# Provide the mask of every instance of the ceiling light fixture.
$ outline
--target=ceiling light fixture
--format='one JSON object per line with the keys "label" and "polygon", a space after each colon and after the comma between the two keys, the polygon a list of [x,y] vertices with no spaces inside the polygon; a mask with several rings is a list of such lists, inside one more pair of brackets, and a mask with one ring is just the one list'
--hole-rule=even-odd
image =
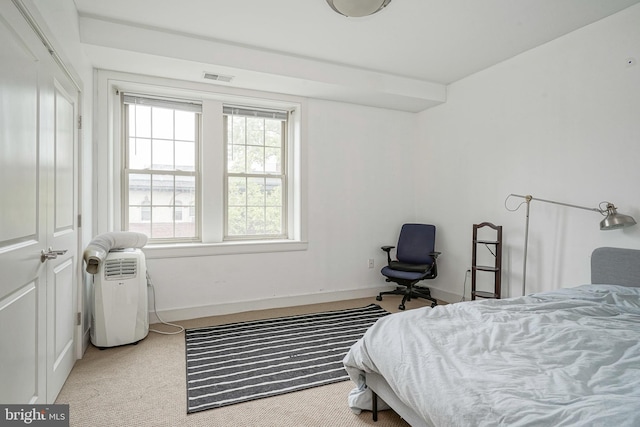
{"label": "ceiling light fixture", "polygon": [[392,0],[326,0],[330,7],[339,14],[349,17],[362,17],[371,15],[385,8]]}

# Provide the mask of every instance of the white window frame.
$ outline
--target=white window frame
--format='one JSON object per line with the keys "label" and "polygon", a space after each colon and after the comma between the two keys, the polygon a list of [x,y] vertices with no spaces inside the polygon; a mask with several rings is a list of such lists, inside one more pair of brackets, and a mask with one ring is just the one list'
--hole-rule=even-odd
{"label": "white window frame", "polygon": [[[126,228],[125,224],[129,224],[130,204],[129,196],[130,174],[147,174],[151,176],[155,174],[171,175],[175,178],[179,176],[194,176],[196,191],[195,198],[196,210],[200,204],[200,169],[202,165],[199,152],[202,145],[200,135],[202,116],[199,104],[190,100],[174,99],[168,100],[148,95],[130,94],[125,94],[119,91],[121,99],[122,122],[122,169],[121,202],[123,200],[121,216],[123,224],[122,229]],[[160,171],[148,170],[134,170],[127,167],[129,153],[126,151],[130,150],[127,130],[126,104],[135,105],[137,99],[141,99],[151,106],[159,106],[171,109],[192,111],[197,113],[197,128],[195,132],[196,146],[194,152],[196,164],[194,171],[188,172],[177,170]],[[156,243],[200,242],[200,218],[196,214],[195,219],[195,236],[187,238],[176,237],[170,238],[149,238]],[[173,211],[172,219],[175,227],[177,210]],[[150,205],[150,221],[153,222],[153,207]],[[125,102],[126,96],[130,100]]]}
{"label": "white window frame", "polygon": [[[203,110],[200,155],[201,166],[200,189],[201,242],[149,244],[144,249],[148,258],[158,258],[307,250],[306,185],[306,161],[304,145],[306,133],[306,99],[298,97],[226,87],[204,83],[182,81],[103,70],[96,70],[96,111],[95,120],[96,142],[94,153],[95,178],[94,229],[98,233],[122,230],[122,188],[121,181],[122,157],[121,106],[118,95],[122,92],[134,92],[202,101]],[[224,240],[224,157],[226,150],[224,146],[222,112],[223,104],[234,104],[285,110],[290,112],[287,149],[287,238],[267,240]],[[211,116],[220,118],[210,121]]]}
{"label": "white window frame", "polygon": [[[224,124],[225,147],[224,194],[224,203],[225,207],[224,224],[224,240],[248,240],[252,239],[267,240],[279,239],[288,237],[287,219],[288,217],[287,209],[288,195],[287,189],[288,173],[288,158],[287,153],[288,139],[288,135],[290,131],[288,112],[279,110],[277,113],[283,112],[287,114],[283,127],[286,126],[282,136],[281,157],[281,171],[277,174],[272,174],[268,172],[256,173],[245,172],[237,173],[228,171],[227,163],[229,154],[228,150],[229,146],[226,139],[228,134],[228,123]],[[283,215],[281,226],[283,232],[278,236],[230,235],[229,228],[229,192],[228,183],[229,177],[241,177],[249,178],[253,177],[266,178],[272,177],[280,178],[283,185],[282,198]],[[268,112],[263,108],[257,108],[254,106],[237,106],[223,105],[223,116],[230,116],[224,111],[233,109]]]}

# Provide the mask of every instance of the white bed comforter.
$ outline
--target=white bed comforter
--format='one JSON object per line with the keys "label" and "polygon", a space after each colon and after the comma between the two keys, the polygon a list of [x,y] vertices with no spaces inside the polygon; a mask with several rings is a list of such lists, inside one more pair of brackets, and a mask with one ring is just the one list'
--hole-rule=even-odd
{"label": "white bed comforter", "polygon": [[399,398],[418,413],[429,424],[441,426],[640,426],[640,289],[610,285],[585,285],[577,287],[510,299],[477,301],[406,311],[381,318],[349,351],[343,361],[351,379],[359,385],[348,398],[352,409],[370,409],[370,391],[363,386],[365,372],[375,372],[383,375]]}

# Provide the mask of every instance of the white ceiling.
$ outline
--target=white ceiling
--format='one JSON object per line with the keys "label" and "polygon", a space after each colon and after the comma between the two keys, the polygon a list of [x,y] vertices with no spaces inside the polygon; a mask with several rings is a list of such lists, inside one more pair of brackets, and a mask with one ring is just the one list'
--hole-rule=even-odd
{"label": "white ceiling", "polygon": [[631,6],[640,0],[394,0],[378,14],[363,18],[347,18],[336,13],[322,0],[74,0],[80,16],[80,39],[94,66],[133,72],[153,69],[157,75],[194,80],[201,79],[203,70],[238,76],[230,85],[255,89],[266,85],[269,90],[357,102],[365,104],[415,111],[443,102],[446,85]]}

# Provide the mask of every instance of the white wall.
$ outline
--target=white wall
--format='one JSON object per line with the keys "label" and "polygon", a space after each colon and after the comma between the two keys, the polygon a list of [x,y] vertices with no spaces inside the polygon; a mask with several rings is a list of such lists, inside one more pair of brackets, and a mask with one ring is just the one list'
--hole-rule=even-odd
{"label": "white wall", "polygon": [[[439,297],[455,301],[462,293],[464,274],[470,263],[472,223],[488,220],[505,226],[505,296],[520,294],[524,211],[507,212],[502,203],[511,192],[591,206],[603,200],[614,201],[622,211],[640,219],[639,177],[640,131],[640,67],[625,64],[628,57],[640,58],[640,6],[636,6],[449,86],[447,103],[417,115],[335,102],[309,100],[308,161],[308,251],[148,260],[156,288],[158,309],[176,319],[187,313],[208,314],[375,294],[376,287],[385,286],[378,272],[385,260],[379,246],[396,242],[399,223],[416,220],[438,225],[439,277],[430,283]],[[596,246],[640,247],[640,227],[622,231],[598,232],[599,214],[534,202],[532,206],[528,281],[530,292],[588,281],[588,255]],[[84,108],[92,105],[92,79],[80,47],[72,1],[62,9],[43,0],[34,0],[64,48],[64,53],[84,81]],[[88,228],[91,170],[90,115],[85,113],[83,160],[85,241]],[[367,258],[375,258],[376,268],[367,269]],[[620,179],[622,186],[611,189],[607,184]]]}
{"label": "white wall", "polygon": [[[183,258],[148,259],[147,264],[157,292],[157,307],[164,320],[273,307],[376,295],[386,285],[378,271],[387,261],[379,246],[395,243],[400,224],[414,217],[412,152],[416,138],[416,118],[414,114],[328,101],[309,100],[308,105],[307,158],[308,250],[304,251]],[[375,269],[368,269],[368,258],[375,258]]]}
{"label": "white wall", "polygon": [[[379,272],[385,261],[384,254],[378,247],[396,242],[399,224],[412,218],[415,211],[413,198],[413,173],[410,168],[416,128],[416,114],[328,101],[308,100],[308,125],[306,146],[308,217],[308,250],[303,251],[156,259],[146,260],[156,292],[157,308],[163,318],[169,320],[263,308],[372,296],[387,286]],[[92,160],[91,111],[93,107],[93,80],[91,67],[87,65],[79,42],[77,16],[73,3],[67,1],[55,5],[45,0],[34,0],[47,25],[55,30],[64,60],[79,71],[84,87],[83,181],[82,198],[84,216],[83,239],[85,246],[99,227],[90,225],[99,217],[96,208],[99,195],[92,181],[93,171],[100,168],[94,161],[108,163],[105,157]],[[375,259],[375,268],[368,269],[368,258]]]}
{"label": "white wall", "polygon": [[[425,160],[416,177],[424,186],[416,186],[417,214],[436,218],[439,232],[440,268],[434,287],[449,294],[462,295],[465,271],[470,266],[472,224],[488,221],[504,226],[504,254],[503,296],[516,296],[521,294],[525,209],[510,213],[504,206],[505,196],[515,193],[593,207],[603,200],[613,201],[622,213],[630,214],[640,221],[640,86],[640,65],[628,66],[628,58],[640,59],[640,9],[638,5],[457,82],[449,87],[447,103],[419,114],[417,159]],[[531,205],[529,252],[527,267],[527,293],[589,283],[589,256],[594,247],[605,246],[640,248],[640,226],[614,231],[599,231],[598,223],[602,218],[600,214],[533,201]],[[515,207],[522,199],[512,199],[508,206]]]}

